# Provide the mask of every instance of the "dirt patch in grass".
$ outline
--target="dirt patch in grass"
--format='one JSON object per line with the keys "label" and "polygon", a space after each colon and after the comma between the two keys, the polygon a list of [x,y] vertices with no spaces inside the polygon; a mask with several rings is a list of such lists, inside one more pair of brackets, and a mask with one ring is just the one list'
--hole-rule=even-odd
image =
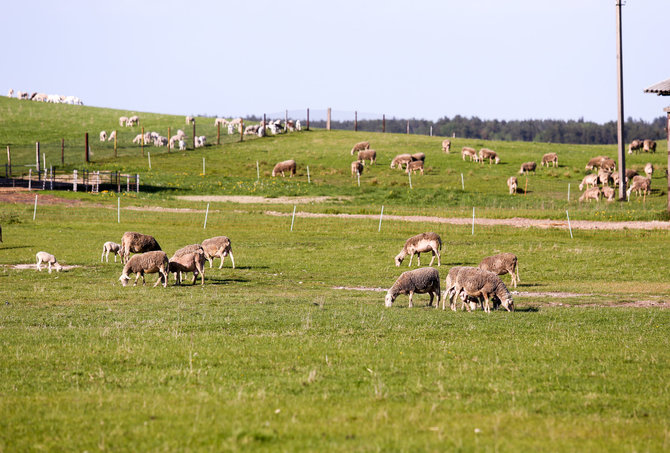
{"label": "dirt patch in grass", "polygon": [[320,196],[309,197],[305,196],[301,197],[282,197],[270,198],[259,196],[213,196],[179,196],[178,199],[190,201],[209,202],[230,202],[244,204],[300,204],[321,203],[333,201],[344,201],[352,198],[350,197],[342,197]]}
{"label": "dirt patch in grass", "polygon": [[[13,269],[24,270],[37,270],[37,264],[19,264],[15,265],[4,265]],[[67,271],[75,268],[79,268],[84,266],[76,265],[62,265],[61,271]],[[44,265],[41,270],[48,272],[48,270]],[[52,267],[52,272],[57,272],[53,269]]]}
{"label": "dirt patch in grass", "polygon": [[42,205],[49,205],[64,204],[73,206],[82,204],[83,202],[79,200],[61,198],[51,195],[25,189],[7,188],[0,188],[0,203],[16,203],[31,204],[35,202],[35,195],[39,195],[38,199],[38,203]]}

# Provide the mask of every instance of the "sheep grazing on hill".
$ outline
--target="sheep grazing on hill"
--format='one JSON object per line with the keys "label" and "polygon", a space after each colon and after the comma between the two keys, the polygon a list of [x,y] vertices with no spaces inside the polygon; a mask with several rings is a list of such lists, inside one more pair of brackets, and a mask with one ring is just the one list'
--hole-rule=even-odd
{"label": "sheep grazing on hill", "polygon": [[626,181],[627,183],[633,179],[637,176],[638,176],[638,172],[632,169],[626,169],[625,173],[626,175]]}
{"label": "sheep grazing on hill", "polygon": [[206,144],[206,136],[196,136],[195,139],[195,147],[197,148],[204,147]]}
{"label": "sheep grazing on hill", "polygon": [[417,254],[417,265],[420,266],[420,253],[428,252],[432,252],[432,257],[429,266],[432,266],[436,256],[438,260],[438,266],[441,266],[441,260],[440,251],[442,246],[442,242],[440,236],[433,232],[425,232],[407,239],[401,251],[394,259],[396,266],[399,266],[407,255],[410,255],[410,259],[409,266],[411,266],[412,260],[414,255]]}
{"label": "sheep grazing on hill", "polygon": [[193,117],[191,116],[185,116],[185,124],[189,124],[194,122],[195,121]]}
{"label": "sheep grazing on hill", "polygon": [[130,127],[135,125],[139,125],[139,117],[136,115],[129,117],[126,123],[126,126]]}
{"label": "sheep grazing on hill", "polygon": [[598,170],[597,177],[597,181],[604,186],[608,186],[609,182],[612,178],[611,177],[612,173],[602,168]]}
{"label": "sheep grazing on hill", "polygon": [[166,253],[162,251],[158,250],[139,254],[132,257],[125,263],[122,274],[119,278],[125,288],[130,278],[128,273],[137,275],[133,286],[136,286],[141,275],[143,281],[143,285],[146,285],[144,274],[159,273],[159,277],[154,286],[155,287],[162,282],[164,287],[167,286],[169,267],[169,261]]}
{"label": "sheep grazing on hill", "polygon": [[400,154],[395,156],[392,161],[390,165],[390,168],[394,168],[398,167],[399,169],[403,169],[403,165],[406,165],[413,160],[412,156],[411,154],[403,153],[405,154]]}
{"label": "sheep grazing on hill", "polygon": [[600,168],[607,171],[612,172],[616,171],[616,163],[613,159],[607,158],[601,162],[601,164]]}
{"label": "sheep grazing on hill", "polygon": [[612,187],[607,186],[602,188],[601,192],[602,192],[603,197],[607,199],[607,201],[613,201],[615,200],[616,192],[614,188]]}
{"label": "sheep grazing on hill", "polygon": [[124,116],[120,116],[122,117],[119,117],[119,126],[124,127],[128,121],[128,117]]}
{"label": "sheep grazing on hill", "polygon": [[290,160],[283,161],[276,164],[272,171],[272,177],[274,177],[281,173],[282,177],[284,177],[286,172],[290,173],[290,177],[293,177],[296,173],[296,168],[297,166],[295,160],[292,159]]}
{"label": "sheep grazing on hill", "polygon": [[655,153],[656,149],[656,144],[655,140],[645,139],[643,143],[643,148],[644,152],[650,152]]}
{"label": "sheep grazing on hill", "polygon": [[498,275],[492,272],[476,268],[463,268],[458,272],[454,290],[454,296],[459,295],[463,290],[465,295],[479,299],[480,303],[485,311],[490,313],[490,308],[489,301],[495,298],[499,299],[504,308],[508,311],[514,311],[514,301],[509,291]]}
{"label": "sheep grazing on hill", "polygon": [[543,166],[546,164],[548,168],[551,163],[553,167],[558,167],[558,157],[557,153],[545,153],[542,158],[541,165]]}
{"label": "sheep grazing on hill", "polygon": [[220,264],[219,269],[221,269],[223,265],[225,257],[229,255],[231,259],[233,269],[235,268],[235,264],[231,246],[231,242],[229,238],[225,236],[219,236],[207,239],[202,242],[202,246],[205,254],[205,258],[209,261],[210,268],[212,268],[214,258],[219,257],[221,261]]}
{"label": "sheep grazing on hill", "polygon": [[595,201],[599,202],[600,196],[600,189],[596,186],[594,187],[589,188],[580,196],[579,201],[580,203],[586,201],[597,200]]}
{"label": "sheep grazing on hill", "polygon": [[451,141],[448,139],[446,139],[442,141],[442,148],[443,152],[449,154],[450,152],[451,145]]}
{"label": "sheep grazing on hill", "polygon": [[8,95],[7,95],[9,98],[13,97],[14,91],[14,90],[10,88],[8,91]]}
{"label": "sheep grazing on hill", "polygon": [[446,308],[446,299],[449,298],[450,302],[450,308],[456,312],[455,305],[452,300],[454,293],[456,281],[457,276],[459,271],[465,267],[463,266],[455,266],[450,269],[447,276],[445,280],[445,289],[442,298],[442,309],[445,310]]}
{"label": "sheep grazing on hill", "polygon": [[408,163],[405,171],[408,175],[411,171],[411,173],[416,173],[416,171],[419,171],[422,176],[424,173],[424,161],[422,160],[415,160]]}
{"label": "sheep grazing on hill", "polygon": [[629,145],[628,150],[628,154],[633,154],[633,151],[637,153],[642,149],[643,145],[643,141],[635,139]]}
{"label": "sheep grazing on hill", "polygon": [[179,150],[182,151],[186,150],[186,142],[182,139],[180,139],[178,143],[179,147]]}
{"label": "sheep grazing on hill", "polygon": [[425,157],[426,159],[425,153],[421,152],[417,153],[415,153],[411,155],[413,161],[420,161],[418,160],[425,162]]}
{"label": "sheep grazing on hill", "polygon": [[201,244],[193,244],[177,250],[169,261],[169,271],[175,274],[176,284],[181,286],[182,274],[189,272],[193,272],[193,279],[192,284],[194,285],[199,274],[201,277],[201,285],[204,285],[204,264],[206,259],[204,250]]}
{"label": "sheep grazing on hill", "polygon": [[530,172],[535,172],[536,170],[536,162],[532,161],[534,162],[526,162],[521,165],[520,169],[519,174],[522,174]]}
{"label": "sheep grazing on hill", "polygon": [[366,150],[362,150],[358,152],[357,156],[359,161],[363,162],[364,164],[365,160],[370,160],[370,164],[374,164],[376,160],[376,151],[372,149],[368,149]]}
{"label": "sheep grazing on hill", "polygon": [[108,141],[112,141],[116,139],[116,130],[113,130],[110,134],[108,138]]}
{"label": "sheep grazing on hill", "polygon": [[589,161],[585,167],[585,170],[592,170],[595,168],[601,168],[603,161],[612,160],[608,158],[610,157],[604,156],[598,156],[589,160]]}
{"label": "sheep grazing on hill", "polygon": [[500,159],[496,152],[492,150],[486,148],[482,148],[479,152],[479,159],[482,164],[484,163],[484,160],[488,159],[490,165],[493,161],[497,165],[500,161]]}
{"label": "sheep grazing on hill", "polygon": [[362,142],[357,143],[352,147],[351,151],[351,155],[359,151],[365,150],[370,148],[370,144],[367,140]]}
{"label": "sheep grazing on hill", "polygon": [[399,294],[409,294],[409,308],[413,308],[413,297],[414,293],[423,294],[428,293],[430,297],[429,306],[433,305],[434,296],[437,296],[436,307],[439,303],[441,294],[439,273],[437,269],[428,267],[429,268],[421,268],[405,272],[401,274],[393,285],[388,291],[385,297],[385,305],[388,309],[392,304]]}
{"label": "sheep grazing on hill", "polygon": [[478,267],[481,269],[492,272],[498,275],[510,274],[512,279],[511,283],[516,288],[517,284],[520,280],[518,273],[518,261],[517,256],[511,253],[503,253],[497,255],[486,257],[479,263]]}
{"label": "sheep grazing on hill", "polygon": [[158,251],[162,250],[155,238],[151,236],[135,232],[125,232],[122,237],[121,242],[121,252],[122,262],[126,263],[130,257],[130,253],[142,253],[152,251]]}
{"label": "sheep grazing on hill", "polygon": [[582,181],[579,185],[579,190],[582,191],[585,187],[587,188],[597,186],[599,178],[597,174],[589,174],[584,177]]}
{"label": "sheep grazing on hill", "polygon": [[104,130],[100,132],[99,137],[99,138],[101,142],[105,142],[107,139],[107,134]]}
{"label": "sheep grazing on hill", "polygon": [[468,158],[469,156],[470,161],[473,161],[478,162],[479,158],[475,149],[470,147],[463,147],[461,152],[462,156],[462,160],[465,161],[467,155]]}
{"label": "sheep grazing on hill", "polygon": [[117,255],[121,256],[121,245],[112,241],[108,241],[103,244],[103,248],[101,258],[101,263],[105,258],[108,263],[108,256],[110,252],[113,254],[115,263]]}
{"label": "sheep grazing on hill", "polygon": [[58,273],[63,268],[58,262],[54,255],[48,253],[43,251],[41,251],[36,254],[37,264],[37,270],[41,272],[41,264],[44,263],[48,266],[48,272],[51,273],[52,271],[52,265]]}
{"label": "sheep grazing on hill", "polygon": [[635,176],[632,180],[631,184],[627,191],[627,197],[630,197],[630,195],[634,190],[639,197],[642,194],[647,195],[650,191],[651,183],[651,179],[641,176]]}
{"label": "sheep grazing on hill", "polygon": [[614,187],[618,187],[619,185],[619,174],[616,172],[612,173],[611,173],[610,177],[612,181],[612,183]]}
{"label": "sheep grazing on hill", "polygon": [[515,194],[517,193],[518,185],[518,181],[516,177],[512,176],[507,179],[507,185],[509,189],[509,194]]}
{"label": "sheep grazing on hill", "polygon": [[644,171],[646,175],[649,179],[651,179],[653,174],[654,168],[652,164],[651,163],[647,163],[644,168]]}
{"label": "sheep grazing on hill", "polygon": [[227,127],[228,122],[226,119],[222,118],[216,118],[214,124],[214,126],[218,126],[220,125],[225,127],[226,125]]}
{"label": "sheep grazing on hill", "polygon": [[364,167],[363,163],[361,161],[357,160],[351,163],[351,173],[352,177],[356,176],[357,175],[361,175],[363,171]]}

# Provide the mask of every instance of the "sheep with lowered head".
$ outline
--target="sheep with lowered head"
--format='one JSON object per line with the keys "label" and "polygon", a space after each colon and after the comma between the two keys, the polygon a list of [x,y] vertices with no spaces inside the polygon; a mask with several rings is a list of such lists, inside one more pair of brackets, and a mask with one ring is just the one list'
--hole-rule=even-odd
{"label": "sheep with lowered head", "polygon": [[192,284],[194,285],[199,274],[201,277],[201,285],[204,285],[204,264],[206,259],[203,247],[199,244],[193,244],[184,247],[176,251],[173,256],[169,261],[169,271],[175,274],[176,284],[181,286],[182,274],[189,272],[193,272],[193,279]]}
{"label": "sheep with lowered head", "polygon": [[454,295],[460,295],[461,291],[464,291],[466,295],[476,298],[483,302],[484,311],[490,312],[490,308],[489,301],[497,297],[501,302],[502,306],[508,311],[514,311],[514,301],[509,291],[498,275],[492,272],[477,268],[464,268],[459,271],[456,280],[454,291]]}
{"label": "sheep with lowered head", "polygon": [[368,149],[366,150],[362,150],[358,152],[357,156],[359,161],[361,161],[365,164],[365,160],[370,160],[370,164],[371,164],[375,163],[376,159],[376,151],[372,149]]}
{"label": "sheep with lowered head", "polygon": [[225,257],[230,255],[233,269],[235,268],[235,264],[231,246],[231,242],[229,238],[225,236],[217,236],[204,240],[201,244],[205,254],[205,258],[209,261],[210,267],[212,269],[213,259],[218,256],[221,260],[219,268],[220,270],[223,265]]}
{"label": "sheep with lowered head", "polygon": [[51,274],[53,265],[58,273],[63,268],[58,262],[54,255],[48,253],[43,251],[41,251],[36,254],[37,264],[37,270],[41,272],[41,264],[46,263],[48,267],[48,272]]}
{"label": "sheep with lowered head", "polygon": [[634,177],[633,176],[630,186],[627,190],[627,197],[629,197],[634,190],[639,197],[641,193],[647,194],[649,193],[651,184],[651,179],[639,175]]}
{"label": "sheep with lowered head", "polygon": [[444,139],[442,142],[442,148],[443,152],[449,154],[450,152],[451,145],[451,141],[448,139]]}
{"label": "sheep with lowered head", "polygon": [[403,153],[403,154],[396,155],[393,159],[390,165],[391,170],[392,169],[398,167],[399,169],[403,169],[403,165],[407,165],[409,162],[413,161],[412,155],[407,153]]}
{"label": "sheep with lowered head", "polygon": [[119,279],[125,287],[130,279],[129,272],[136,275],[135,281],[133,286],[136,286],[140,275],[143,281],[143,285],[146,285],[144,274],[159,273],[159,278],[153,286],[155,287],[162,282],[164,287],[167,286],[169,267],[169,261],[166,253],[159,250],[157,251],[151,251],[135,255],[128,260],[125,264],[122,273]]}
{"label": "sheep with lowered head", "polygon": [[272,177],[274,177],[281,173],[281,176],[284,177],[287,171],[292,178],[296,173],[296,163],[294,159],[283,161],[276,164],[272,171]]}
{"label": "sheep with lowered head", "polygon": [[490,165],[493,161],[497,165],[500,161],[500,159],[496,152],[492,150],[486,148],[482,148],[479,152],[479,159],[482,164],[484,163],[484,160],[488,159]]}
{"label": "sheep with lowered head", "polygon": [[411,266],[412,260],[414,255],[417,254],[417,265],[420,265],[420,253],[425,252],[432,252],[432,258],[429,266],[432,266],[436,255],[437,257],[439,267],[441,264],[440,252],[442,244],[440,236],[433,232],[425,232],[407,239],[401,251],[395,258],[395,263],[398,268],[407,255],[410,255],[410,259],[409,266]]}
{"label": "sheep with lowered head", "polygon": [[412,160],[414,161],[408,163],[405,171],[408,175],[410,173],[416,173],[416,171],[419,171],[423,176],[424,172],[424,161],[422,160]]}
{"label": "sheep with lowered head", "polygon": [[643,142],[643,151],[646,152],[650,152],[655,153],[657,144],[654,140],[649,139],[645,139]]}
{"label": "sheep with lowered head", "polygon": [[353,155],[357,152],[362,150],[366,150],[370,148],[370,144],[367,140],[362,142],[357,143],[352,147],[351,151],[351,155]]}
{"label": "sheep with lowered head", "polygon": [[[449,298],[450,302],[450,308],[454,311],[456,311],[452,298],[454,295],[456,280],[458,273],[461,269],[465,268],[465,266],[455,266],[450,269],[447,276],[445,280],[445,289],[442,298],[442,309],[445,310],[446,308],[446,299]],[[464,308],[462,304],[462,309]]]}
{"label": "sheep with lowered head", "polygon": [[536,170],[536,162],[532,161],[530,162],[526,162],[521,165],[520,169],[519,174],[522,174],[530,172],[535,172]]}
{"label": "sheep with lowered head", "polygon": [[440,297],[440,281],[438,269],[427,267],[429,268],[421,268],[405,272],[401,274],[393,285],[388,291],[385,297],[385,305],[387,308],[391,307],[393,302],[399,294],[409,294],[409,308],[413,308],[413,293],[423,294],[428,293],[430,297],[429,307],[433,305],[434,296],[437,296],[436,307],[439,303]]}
{"label": "sheep with lowered head", "polygon": [[470,161],[474,160],[475,162],[479,162],[479,158],[475,149],[470,147],[463,147],[461,152],[462,156],[462,160],[465,161],[466,156],[470,158]]}
{"label": "sheep with lowered head", "polygon": [[603,197],[607,199],[607,201],[614,201],[615,199],[616,192],[614,188],[612,187],[606,186],[601,189]]}
{"label": "sheep with lowered head", "polygon": [[510,176],[507,181],[507,185],[509,189],[509,194],[516,194],[517,192],[518,185],[518,181],[516,177],[514,176]]}
{"label": "sheep with lowered head", "polygon": [[541,165],[543,166],[546,164],[548,168],[550,163],[554,167],[558,167],[558,157],[557,153],[553,153],[548,153],[544,154],[542,158]]}
{"label": "sheep with lowered head", "polygon": [[586,186],[587,190],[589,187],[593,187],[597,186],[599,178],[597,174],[589,174],[584,177],[582,181],[579,185],[579,190],[582,191]]}
{"label": "sheep with lowered head", "polygon": [[130,253],[142,253],[152,251],[160,251],[161,247],[153,236],[135,232],[125,232],[122,237],[121,242],[121,255],[123,263],[127,262],[130,256]]}
{"label": "sheep with lowered head", "polygon": [[356,160],[351,163],[351,173],[352,177],[353,177],[357,175],[361,175],[363,171],[364,167],[364,165],[360,160]]}
{"label": "sheep with lowered head", "polygon": [[600,195],[600,190],[597,186],[589,188],[580,196],[579,201],[580,203],[584,201],[589,201],[589,203],[592,199],[598,201],[599,203]]}
{"label": "sheep with lowered head", "polygon": [[484,258],[479,264],[478,268],[492,272],[498,275],[510,274],[512,278],[512,284],[516,289],[517,283],[520,279],[518,273],[518,261],[517,256],[511,253],[503,253]]}
{"label": "sheep with lowered head", "polygon": [[101,263],[105,258],[108,263],[108,256],[110,252],[113,254],[115,263],[117,255],[121,256],[121,245],[112,241],[108,241],[103,244],[103,249],[101,257]]}

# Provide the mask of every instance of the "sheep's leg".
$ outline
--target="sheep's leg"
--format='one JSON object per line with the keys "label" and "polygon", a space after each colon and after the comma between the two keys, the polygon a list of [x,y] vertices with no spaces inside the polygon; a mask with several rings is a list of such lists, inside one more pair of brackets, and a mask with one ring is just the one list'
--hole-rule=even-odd
{"label": "sheep's leg", "polygon": [[435,259],[435,251],[431,249],[432,256],[431,260],[429,264],[429,268],[430,267],[432,266]]}
{"label": "sheep's leg", "polygon": [[48,262],[48,273],[52,273],[52,269],[51,262]]}
{"label": "sheep's leg", "polygon": [[233,270],[235,267],[235,265],[234,258],[231,250],[229,253],[230,258],[231,258],[232,266]]}
{"label": "sheep's leg", "polygon": [[408,267],[411,267],[412,262],[414,254],[413,252],[410,256],[410,259]]}
{"label": "sheep's leg", "polygon": [[429,292],[429,298],[430,296],[429,305],[427,306],[432,307],[434,298],[434,296],[433,292]]}
{"label": "sheep's leg", "polygon": [[207,257],[208,263],[209,261],[210,269],[213,267],[213,257]]}
{"label": "sheep's leg", "polygon": [[101,262],[103,262],[103,259],[105,254],[105,250],[103,247],[103,251],[101,257]]}
{"label": "sheep's leg", "polygon": [[136,278],[134,282],[133,286],[136,286],[139,278],[141,274],[139,271],[137,274],[136,272]]}
{"label": "sheep's leg", "polygon": [[420,261],[420,252],[416,252],[417,254],[417,266],[419,267],[421,266]]}
{"label": "sheep's leg", "polygon": [[37,270],[41,272],[41,261],[42,260],[38,259],[37,264]]}
{"label": "sheep's leg", "polygon": [[221,261],[220,260],[220,264],[219,269],[222,269],[224,262],[225,255],[222,254],[219,256]]}
{"label": "sheep's leg", "polygon": [[490,313],[490,308],[488,295],[485,294],[484,297],[485,304],[484,307],[484,311],[488,313]]}
{"label": "sheep's leg", "polygon": [[409,294],[409,308],[413,308],[413,302],[412,300],[413,296],[413,292],[412,290]]}

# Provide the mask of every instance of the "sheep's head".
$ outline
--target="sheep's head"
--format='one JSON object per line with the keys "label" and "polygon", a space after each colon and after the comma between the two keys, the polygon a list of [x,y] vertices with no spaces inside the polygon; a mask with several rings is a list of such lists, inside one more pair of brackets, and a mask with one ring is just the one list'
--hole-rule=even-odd
{"label": "sheep's head", "polygon": [[386,293],[385,300],[385,307],[389,308],[391,307],[394,300],[395,299],[390,291]]}
{"label": "sheep's head", "polygon": [[57,261],[54,265],[56,271],[59,272],[61,271],[62,267]]}
{"label": "sheep's head", "polygon": [[504,308],[508,311],[515,311],[513,297],[509,296],[504,299],[501,302]]}
{"label": "sheep's head", "polygon": [[495,157],[495,164],[498,164],[500,162],[500,158],[499,157]]}
{"label": "sheep's head", "polygon": [[395,262],[396,267],[399,267],[403,261],[404,259],[404,255],[401,253],[397,255],[394,260]]}
{"label": "sheep's head", "polygon": [[121,281],[122,285],[125,287],[130,279],[127,275],[124,274],[120,276],[119,281]]}

